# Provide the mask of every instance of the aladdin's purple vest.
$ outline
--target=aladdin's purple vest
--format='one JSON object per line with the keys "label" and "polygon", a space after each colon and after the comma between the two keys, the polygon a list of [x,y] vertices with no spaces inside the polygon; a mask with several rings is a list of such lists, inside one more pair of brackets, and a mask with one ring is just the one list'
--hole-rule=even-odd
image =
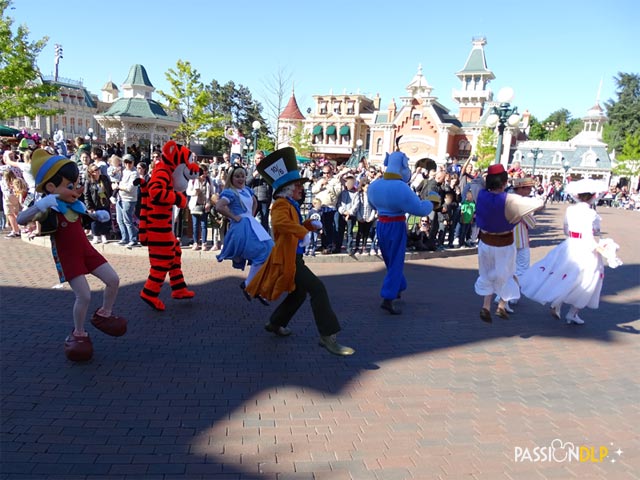
{"label": "aladdin's purple vest", "polygon": [[507,194],[506,192],[496,194],[483,189],[478,194],[476,205],[476,223],[481,230],[491,233],[498,233],[511,231],[515,228],[516,224],[512,224],[507,221],[505,217],[505,205]]}

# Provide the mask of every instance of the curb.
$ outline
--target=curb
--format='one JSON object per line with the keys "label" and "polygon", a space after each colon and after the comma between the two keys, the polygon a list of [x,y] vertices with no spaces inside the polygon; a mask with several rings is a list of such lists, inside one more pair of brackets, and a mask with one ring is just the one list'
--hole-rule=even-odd
{"label": "curb", "polygon": [[[319,254],[314,257],[310,256],[304,256],[305,263],[355,263],[382,262],[384,258],[380,255]],[[407,252],[405,256],[405,261],[438,258],[443,258],[474,255],[477,253],[477,247],[466,247],[441,251]],[[99,243],[93,245],[96,250],[102,254],[107,255],[148,256],[148,251],[146,247],[135,247],[130,249],[123,246],[118,245],[116,240],[112,240],[105,244]],[[214,259],[218,251],[211,250],[207,251],[198,251],[190,249],[188,246],[183,246],[182,253],[182,258],[195,258]],[[30,241],[24,234],[21,238],[22,241],[34,246],[50,248],[51,244],[48,236],[35,237]]]}

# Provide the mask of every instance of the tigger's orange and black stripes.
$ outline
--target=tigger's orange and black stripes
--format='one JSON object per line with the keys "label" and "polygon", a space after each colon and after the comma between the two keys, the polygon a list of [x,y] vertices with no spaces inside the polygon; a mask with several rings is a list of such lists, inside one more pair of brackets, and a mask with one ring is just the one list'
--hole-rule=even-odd
{"label": "tigger's orange and black stripes", "polygon": [[170,140],[162,149],[162,159],[153,168],[150,180],[140,184],[141,204],[139,231],[139,241],[148,247],[150,266],[150,273],[140,294],[141,299],[157,310],[165,310],[165,305],[159,298],[159,294],[168,272],[173,299],[186,299],[194,297],[195,293],[187,288],[181,268],[181,247],[173,232],[172,218],[174,205],[181,209],[187,206],[187,197],[184,193],[189,178],[195,178],[198,174],[198,164],[190,162],[191,153],[189,149]]}

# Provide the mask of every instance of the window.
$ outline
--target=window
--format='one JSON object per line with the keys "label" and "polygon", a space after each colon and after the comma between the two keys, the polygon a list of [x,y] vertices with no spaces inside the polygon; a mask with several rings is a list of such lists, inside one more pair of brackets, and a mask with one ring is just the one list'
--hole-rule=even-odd
{"label": "window", "polygon": [[412,117],[412,127],[415,128],[419,128],[420,124],[421,115],[419,113],[415,113]]}
{"label": "window", "polygon": [[334,102],[333,105],[333,112],[336,114],[340,114],[341,112],[341,102]]}
{"label": "window", "polygon": [[376,154],[381,154],[382,152],[383,142],[382,138],[378,138],[376,142]]}
{"label": "window", "polygon": [[348,101],[347,106],[347,113],[348,115],[352,115],[355,114],[355,101]]}
{"label": "window", "polygon": [[561,165],[563,157],[561,152],[560,151],[556,151],[554,154],[552,162],[554,164]]}
{"label": "window", "polygon": [[598,159],[596,154],[593,150],[589,150],[583,155],[582,160],[582,166],[589,167],[595,167],[599,159]]}
{"label": "window", "polygon": [[327,102],[325,101],[321,101],[319,105],[319,113],[322,114],[326,114],[327,112]]}

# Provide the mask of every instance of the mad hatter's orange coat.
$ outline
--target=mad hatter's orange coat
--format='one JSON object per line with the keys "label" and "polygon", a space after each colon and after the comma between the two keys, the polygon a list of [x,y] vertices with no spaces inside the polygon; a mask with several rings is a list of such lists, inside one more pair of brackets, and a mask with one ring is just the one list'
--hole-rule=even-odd
{"label": "mad hatter's orange coat", "polygon": [[275,243],[270,255],[259,271],[246,288],[247,292],[254,297],[259,295],[269,300],[276,300],[282,293],[295,291],[296,253],[298,243],[312,228],[308,219],[301,225],[298,213],[293,205],[287,200],[283,198],[277,198],[273,204],[271,210],[271,220]]}

